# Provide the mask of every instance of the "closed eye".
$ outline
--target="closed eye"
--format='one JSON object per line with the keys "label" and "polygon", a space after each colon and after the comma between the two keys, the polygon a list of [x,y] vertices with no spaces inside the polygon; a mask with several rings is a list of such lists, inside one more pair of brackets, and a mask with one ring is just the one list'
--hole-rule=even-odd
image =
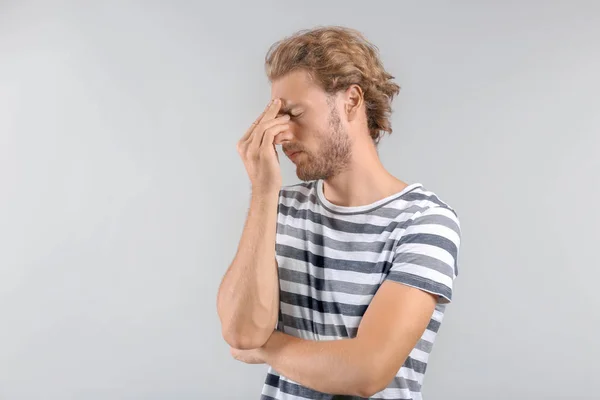
{"label": "closed eye", "polygon": [[295,114],[290,111],[282,111],[281,110],[280,115],[286,115],[290,116],[291,119],[299,118],[302,114],[303,113],[295,113]]}

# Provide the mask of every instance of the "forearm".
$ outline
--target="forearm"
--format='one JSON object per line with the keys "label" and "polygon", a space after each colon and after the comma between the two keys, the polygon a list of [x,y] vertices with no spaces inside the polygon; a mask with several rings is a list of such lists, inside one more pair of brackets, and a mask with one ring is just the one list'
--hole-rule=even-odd
{"label": "forearm", "polygon": [[356,339],[348,339],[325,341],[316,341],[301,339],[275,331],[261,350],[264,360],[282,375],[302,385],[317,391],[333,394],[362,396],[368,397],[373,385],[372,379],[373,373],[377,366],[371,364],[367,349],[361,348],[361,342]]}
{"label": "forearm", "polygon": [[275,255],[275,245],[278,193],[252,195],[251,204],[236,256],[225,275],[219,289],[217,307],[222,326],[223,335],[230,345],[240,348],[260,347],[268,338],[276,324],[278,309],[278,279]]}

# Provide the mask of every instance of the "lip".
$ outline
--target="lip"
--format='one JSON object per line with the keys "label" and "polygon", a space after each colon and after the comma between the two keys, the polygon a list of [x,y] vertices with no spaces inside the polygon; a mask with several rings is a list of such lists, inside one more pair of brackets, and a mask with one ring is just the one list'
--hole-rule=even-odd
{"label": "lip", "polygon": [[296,156],[302,152],[300,151],[294,151],[296,152],[292,152],[288,154],[287,154],[290,159],[292,159]]}

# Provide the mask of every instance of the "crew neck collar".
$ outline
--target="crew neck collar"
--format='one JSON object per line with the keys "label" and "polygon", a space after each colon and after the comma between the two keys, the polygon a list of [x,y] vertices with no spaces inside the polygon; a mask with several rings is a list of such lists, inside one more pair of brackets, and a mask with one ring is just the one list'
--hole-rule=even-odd
{"label": "crew neck collar", "polygon": [[332,203],[325,198],[323,187],[325,182],[321,179],[319,179],[315,182],[316,188],[316,194],[319,202],[327,209],[332,212],[344,214],[352,214],[365,213],[371,211],[397,199],[417,188],[422,187],[422,183],[414,183],[409,185],[401,191],[366,205],[356,206],[342,206]]}

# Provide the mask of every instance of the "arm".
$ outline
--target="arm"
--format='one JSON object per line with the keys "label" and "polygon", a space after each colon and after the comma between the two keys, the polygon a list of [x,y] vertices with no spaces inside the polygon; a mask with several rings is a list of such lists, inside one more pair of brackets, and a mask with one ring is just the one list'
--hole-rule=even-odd
{"label": "arm", "polygon": [[277,321],[279,297],[277,267],[275,256],[275,242],[278,192],[265,195],[253,195],[246,223],[235,258],[225,274],[219,289],[217,301],[217,308],[222,327],[222,334],[227,343],[233,347],[241,349],[253,348],[262,346],[270,336]]}
{"label": "arm", "polygon": [[266,342],[273,330],[277,320],[279,300],[279,289],[275,248],[277,212],[281,182],[281,175],[275,145],[285,139],[285,135],[289,135],[287,122],[290,116],[276,117],[282,102],[274,99],[238,142],[237,149],[243,160],[252,184],[252,196],[249,212],[236,255],[224,276],[218,291],[217,308],[223,337],[230,346],[240,349],[244,349],[260,347]]}
{"label": "arm", "polygon": [[271,366],[281,374],[302,385],[321,392],[368,397],[384,389],[394,377],[420,338],[427,326],[436,304],[436,297],[426,292],[394,282],[388,281],[381,286],[364,315],[355,338],[329,341],[314,341],[301,339],[275,331],[263,347],[256,350],[259,358]]}

